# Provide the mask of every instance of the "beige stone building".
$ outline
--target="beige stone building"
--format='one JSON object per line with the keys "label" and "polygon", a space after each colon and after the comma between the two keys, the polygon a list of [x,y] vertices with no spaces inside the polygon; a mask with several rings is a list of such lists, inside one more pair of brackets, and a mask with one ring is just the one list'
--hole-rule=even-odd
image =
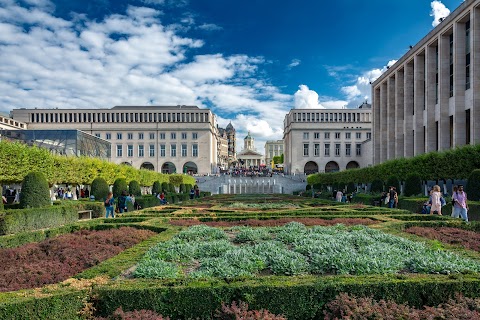
{"label": "beige stone building", "polygon": [[4,116],[0,114],[0,130],[22,130],[27,129],[27,125],[24,123],[17,120],[12,119],[8,117]]}
{"label": "beige stone building", "polygon": [[14,121],[26,123],[29,129],[77,129],[104,139],[112,143],[111,160],[116,163],[121,163],[165,173],[209,174],[218,172],[218,150],[216,117],[209,109],[201,109],[195,106],[118,106],[110,109],[16,109],[11,111],[11,116]]}
{"label": "beige stone building", "polygon": [[238,153],[237,157],[241,167],[249,169],[258,169],[265,164],[263,155],[261,153],[257,152],[255,147],[254,138],[250,135],[249,131],[247,135],[244,139],[244,146],[243,150]]}
{"label": "beige stone building", "polygon": [[374,163],[378,164],[390,159],[415,156],[427,152],[445,150],[463,145],[480,143],[480,0],[466,0],[419,42],[415,45],[380,77],[372,85]]}
{"label": "beige stone building", "polygon": [[236,161],[236,132],[232,124],[230,122],[225,129],[217,127],[218,135],[218,165],[221,170],[226,170],[230,168]]}
{"label": "beige stone building", "polygon": [[372,165],[371,120],[371,109],[369,104],[365,103],[357,109],[292,109],[286,116],[284,122],[284,172],[288,174],[309,174],[319,172],[333,172],[353,168],[366,167]]}
{"label": "beige stone building", "polygon": [[277,156],[281,156],[284,152],[284,141],[282,140],[270,140],[265,142],[265,164],[270,167],[271,167],[271,163],[273,159],[273,157]]}

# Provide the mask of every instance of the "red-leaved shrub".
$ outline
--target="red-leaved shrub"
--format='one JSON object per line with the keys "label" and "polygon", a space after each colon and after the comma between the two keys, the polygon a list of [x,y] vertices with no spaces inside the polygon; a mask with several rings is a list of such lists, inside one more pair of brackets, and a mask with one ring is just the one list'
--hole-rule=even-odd
{"label": "red-leaved shrub", "polygon": [[359,297],[361,298],[352,297],[345,293],[340,293],[334,301],[327,303],[324,313],[326,320],[343,319],[356,320],[379,319],[389,320],[400,319],[423,320],[443,319],[448,320],[476,320],[480,319],[480,299],[473,299],[464,297],[460,295],[456,295],[455,299],[450,299],[447,303],[441,304],[436,307],[425,307],[421,310],[409,307],[405,304],[398,304],[392,301],[386,301],[384,300],[376,301],[371,298]]}
{"label": "red-leaved shrub", "polygon": [[153,231],[135,229],[131,227],[123,227],[118,229],[97,231],[83,230],[46,240],[39,243],[32,243],[16,248],[0,249],[0,291],[10,291],[37,287],[62,281],[80,272],[116,255],[122,251],[154,235]]}
{"label": "red-leaved shrub", "polygon": [[281,226],[291,222],[298,222],[308,226],[330,226],[338,224],[351,225],[369,225],[377,223],[375,220],[367,218],[338,218],[332,219],[310,218],[280,218],[278,219],[260,220],[254,219],[250,219],[235,221],[213,221],[203,222],[193,219],[171,219],[170,224],[178,226],[189,226],[203,224],[213,227],[230,227],[234,226],[269,227]]}
{"label": "red-leaved shrub", "polygon": [[137,310],[126,312],[123,311],[122,307],[119,307],[112,315],[106,318],[96,317],[95,320],[167,320],[171,319],[167,317],[166,318],[160,315],[153,311],[149,310]]}
{"label": "red-leaved shrub", "polygon": [[480,233],[475,232],[458,228],[446,227],[433,228],[431,227],[411,227],[405,230],[405,231],[419,236],[440,241],[444,243],[459,245],[465,248],[477,251],[480,251]]}
{"label": "red-leaved shrub", "polygon": [[271,313],[267,310],[263,309],[259,310],[248,310],[248,304],[241,301],[237,304],[234,300],[231,305],[226,305],[223,303],[220,311],[217,310],[216,319],[225,320],[286,320],[285,316],[277,315]]}

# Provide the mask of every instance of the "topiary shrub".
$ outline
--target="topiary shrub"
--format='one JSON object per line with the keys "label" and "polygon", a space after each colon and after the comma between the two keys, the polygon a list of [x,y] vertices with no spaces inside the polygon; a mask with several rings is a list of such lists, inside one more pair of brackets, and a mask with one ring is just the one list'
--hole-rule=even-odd
{"label": "topiary shrub", "polygon": [[400,194],[400,183],[398,177],[394,175],[387,177],[387,185],[388,187],[392,186],[396,188],[398,194],[399,192]]}
{"label": "topiary shrub", "polygon": [[91,195],[93,195],[94,196],[96,200],[101,200],[107,197],[107,195],[109,191],[109,186],[106,181],[105,179],[99,177],[94,179],[91,185]]}
{"label": "topiary shrub", "polygon": [[382,180],[377,179],[373,181],[372,182],[370,191],[376,193],[385,191],[384,190],[384,184]]}
{"label": "topiary shrub", "polygon": [[351,193],[357,190],[356,189],[356,188],[354,183],[352,182],[351,182],[347,184],[347,193]]}
{"label": "topiary shrub", "polygon": [[135,196],[141,196],[141,189],[139,184],[138,181],[134,180],[132,180],[131,182],[130,180],[128,191],[129,189],[129,193],[134,195]]}
{"label": "topiary shrub", "polygon": [[156,194],[161,193],[162,189],[161,184],[159,181],[155,181],[153,184],[152,189],[152,194]]}
{"label": "topiary shrub", "polygon": [[467,183],[465,187],[465,191],[467,192],[468,198],[469,200],[473,200],[476,201],[480,200],[480,169],[477,169],[472,171],[468,178],[468,179]]}
{"label": "topiary shrub", "polygon": [[50,205],[50,192],[48,183],[43,173],[39,172],[30,172],[24,177],[21,188],[20,199],[20,208],[37,208],[45,206]]}
{"label": "topiary shrub", "polygon": [[406,196],[410,196],[417,195],[422,193],[422,184],[421,180],[419,176],[415,174],[411,174],[406,177],[405,184],[404,195]]}
{"label": "topiary shrub", "polygon": [[161,187],[161,191],[164,192],[168,192],[169,190],[169,184],[166,182],[162,182]]}
{"label": "topiary shrub", "polygon": [[175,187],[173,183],[168,183],[168,191],[171,192],[176,192]]}
{"label": "topiary shrub", "polygon": [[119,197],[122,193],[124,191],[128,190],[128,187],[125,179],[123,178],[120,178],[116,179],[113,185],[112,191],[115,198]]}
{"label": "topiary shrub", "polygon": [[[186,190],[186,185],[182,183],[181,183],[179,188],[179,192],[181,193],[185,193],[187,189]],[[188,190],[190,190],[189,188]]]}

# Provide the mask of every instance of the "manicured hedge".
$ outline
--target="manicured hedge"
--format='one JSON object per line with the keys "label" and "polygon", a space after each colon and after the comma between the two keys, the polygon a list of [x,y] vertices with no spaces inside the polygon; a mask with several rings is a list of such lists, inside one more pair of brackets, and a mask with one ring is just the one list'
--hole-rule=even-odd
{"label": "manicured hedge", "polygon": [[280,277],[269,277],[254,279],[239,279],[228,283],[222,280],[181,282],[177,281],[120,281],[96,288],[95,292],[98,298],[97,310],[104,316],[110,314],[121,305],[124,310],[149,309],[174,319],[200,318],[209,319],[220,306],[221,302],[246,301],[252,309],[264,308],[276,314],[283,314],[289,319],[322,319],[322,311],[326,303],[342,292],[358,296],[372,296],[376,299],[392,299],[399,303],[407,303],[412,306],[435,305],[448,300],[456,292],[460,292],[469,297],[480,297],[480,276],[456,276],[400,276],[341,277],[314,277],[306,276],[294,278]]}
{"label": "manicured hedge", "polygon": [[10,234],[15,233],[54,227],[56,227],[78,221],[78,211],[83,210],[93,210],[92,216],[96,216],[103,215],[103,209],[101,203],[86,202],[67,203],[62,205],[57,205],[40,208],[7,210],[5,213],[0,214],[0,235]]}

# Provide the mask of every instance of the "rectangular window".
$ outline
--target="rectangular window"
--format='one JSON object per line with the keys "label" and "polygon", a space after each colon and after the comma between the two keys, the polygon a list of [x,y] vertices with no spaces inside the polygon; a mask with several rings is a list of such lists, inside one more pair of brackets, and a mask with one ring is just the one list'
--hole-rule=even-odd
{"label": "rectangular window", "polygon": [[106,133],[106,140],[110,140],[111,138],[111,133]]}
{"label": "rectangular window", "polygon": [[351,144],[347,143],[345,146],[345,155],[347,156],[351,156]]}
{"label": "rectangular window", "polygon": [[303,134],[303,138],[304,140],[308,140],[309,138],[309,133],[308,132],[304,132]]}
{"label": "rectangular window", "polygon": [[471,57],[470,52],[470,21],[465,22],[465,51],[466,55],[465,59],[466,63],[465,72],[465,88],[466,90],[470,89],[470,61]]}
{"label": "rectangular window", "polygon": [[165,157],[166,155],[166,146],[165,144],[161,144],[160,147],[160,157]]}
{"label": "rectangular window", "polygon": [[182,132],[181,134],[181,138],[182,140],[186,140],[187,138],[187,133],[186,132]]}
{"label": "rectangular window", "polygon": [[319,139],[320,137],[320,133],[318,132],[314,132],[314,139]]}
{"label": "rectangular window", "polygon": [[138,133],[138,138],[139,140],[143,140],[144,138],[144,133]]}
{"label": "rectangular window", "polygon": [[192,157],[198,157],[198,146],[197,144],[193,144],[192,147]]}
{"label": "rectangular window", "polygon": [[471,120],[470,109],[469,109],[465,111],[465,123],[466,145],[469,145],[471,142],[471,126],[470,124]]}
{"label": "rectangular window", "polygon": [[361,132],[357,132],[356,135],[356,139],[361,139]]}
{"label": "rectangular window", "polygon": [[453,54],[454,46],[453,33],[449,35],[450,44],[450,48],[449,46],[450,52],[449,58],[450,66],[449,71],[450,69],[449,75],[450,93],[450,97],[453,97],[454,93],[454,61]]}
{"label": "rectangular window", "polygon": [[315,145],[314,143],[314,156],[317,156],[317,158],[320,154],[320,144],[316,143]]}
{"label": "rectangular window", "polygon": [[303,144],[303,156],[309,156],[309,144]]}
{"label": "rectangular window", "polygon": [[181,147],[181,151],[182,157],[187,157],[187,144],[182,144]]}
{"label": "rectangular window", "polygon": [[329,132],[325,132],[324,137],[326,139],[330,139],[330,133]]}
{"label": "rectangular window", "polygon": [[171,138],[172,140],[176,139],[176,133],[171,133]]}
{"label": "rectangular window", "polygon": [[165,140],[166,136],[165,133],[159,133],[159,139],[161,140]]}
{"label": "rectangular window", "polygon": [[176,144],[171,144],[171,157],[176,157]]}
{"label": "rectangular window", "polygon": [[154,144],[150,144],[149,147],[149,155],[150,157],[154,157],[155,155],[155,146]]}
{"label": "rectangular window", "polygon": [[99,138],[100,138],[100,133],[95,133],[95,136]]}
{"label": "rectangular window", "polygon": [[340,139],[340,132],[335,132],[335,139]]}
{"label": "rectangular window", "polygon": [[439,123],[437,120],[435,123],[436,144],[436,149],[434,150],[438,151],[439,149]]}
{"label": "rectangular window", "polygon": [[127,133],[127,138],[128,140],[132,140],[133,138],[133,133]]}
{"label": "rectangular window", "polygon": [[144,145],[139,145],[138,148],[138,157],[144,157]]}
{"label": "rectangular window", "polygon": [[123,155],[123,146],[119,144],[118,146],[117,144],[117,157],[122,157]]}
{"label": "rectangular window", "polygon": [[128,145],[127,148],[127,156],[129,157],[133,157],[133,153],[134,153],[133,149],[133,145]]}
{"label": "rectangular window", "polygon": [[367,139],[371,139],[371,132],[368,132],[366,133]]}
{"label": "rectangular window", "polygon": [[328,143],[325,144],[325,148],[324,155],[326,156],[330,156],[330,144]]}
{"label": "rectangular window", "polygon": [[[450,148],[454,147],[453,146],[453,139],[454,123],[454,119],[453,115],[449,117],[449,140]],[[425,139],[424,140],[425,142]]]}
{"label": "rectangular window", "polygon": [[357,156],[361,156],[361,146],[363,145],[359,144],[356,144],[356,154]]}
{"label": "rectangular window", "polygon": [[341,145],[339,144],[335,144],[335,156],[340,156],[340,151]]}
{"label": "rectangular window", "polygon": [[194,132],[192,134],[192,139],[194,140],[198,139],[198,133]]}
{"label": "rectangular window", "polygon": [[346,132],[345,134],[345,138],[347,139],[351,139],[351,133],[350,132]]}
{"label": "rectangular window", "polygon": [[155,139],[155,133],[149,133],[149,139],[151,140]]}
{"label": "rectangular window", "polygon": [[435,104],[438,104],[439,94],[439,49],[437,45],[435,48],[435,61],[436,65],[435,72]]}
{"label": "rectangular window", "polygon": [[117,140],[122,140],[122,133],[117,133]]}

